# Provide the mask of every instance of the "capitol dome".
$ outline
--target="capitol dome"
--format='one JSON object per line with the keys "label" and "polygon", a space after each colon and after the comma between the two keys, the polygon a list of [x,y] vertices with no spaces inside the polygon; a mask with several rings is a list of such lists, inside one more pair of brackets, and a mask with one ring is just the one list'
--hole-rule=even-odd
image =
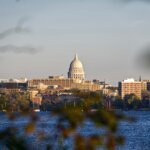
{"label": "capitol dome", "polygon": [[83,66],[81,62],[78,58],[77,54],[76,54],[74,59],[73,60],[70,65],[68,74],[68,78],[79,79],[80,80],[84,80],[85,79]]}

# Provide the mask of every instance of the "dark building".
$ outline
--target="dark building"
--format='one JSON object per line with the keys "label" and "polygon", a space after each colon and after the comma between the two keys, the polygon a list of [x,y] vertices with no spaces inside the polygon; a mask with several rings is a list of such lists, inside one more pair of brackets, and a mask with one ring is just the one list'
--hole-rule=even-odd
{"label": "dark building", "polygon": [[147,82],[147,90],[150,91],[150,82]]}
{"label": "dark building", "polygon": [[1,82],[0,84],[0,88],[13,89],[17,89],[26,90],[27,88],[27,82],[23,83],[11,82]]}

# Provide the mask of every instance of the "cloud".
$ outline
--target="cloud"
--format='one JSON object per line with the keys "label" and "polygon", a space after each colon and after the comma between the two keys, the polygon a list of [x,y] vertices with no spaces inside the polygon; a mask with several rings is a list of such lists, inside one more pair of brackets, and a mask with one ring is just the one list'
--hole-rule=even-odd
{"label": "cloud", "polygon": [[[8,45],[0,45],[0,51],[1,55],[3,53],[8,53],[10,52],[20,54],[22,53],[35,54],[41,50],[42,49],[38,47],[34,47],[29,45],[22,46],[18,46],[10,44],[6,44]],[[28,17],[22,17],[18,22],[16,26],[8,29],[0,33],[0,40],[1,40],[9,36],[14,34],[18,34],[27,33],[31,31],[28,27],[24,27],[24,23],[30,18]]]}
{"label": "cloud", "polygon": [[11,35],[15,34],[19,34],[31,32],[31,29],[27,28],[29,27],[24,27],[24,23],[29,19],[28,17],[24,17],[20,19],[15,27],[10,28],[0,33],[0,40],[1,40]]}
{"label": "cloud", "polygon": [[19,54],[24,53],[31,54],[35,54],[41,50],[41,48],[34,47],[30,46],[22,46],[8,45],[3,45],[5,46],[0,46],[0,53],[9,53],[10,52]]}

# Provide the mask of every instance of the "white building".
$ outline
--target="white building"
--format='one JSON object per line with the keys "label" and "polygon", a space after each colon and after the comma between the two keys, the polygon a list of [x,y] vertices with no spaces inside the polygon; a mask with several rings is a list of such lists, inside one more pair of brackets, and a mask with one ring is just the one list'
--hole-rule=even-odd
{"label": "white building", "polygon": [[74,60],[73,58],[73,60],[70,65],[68,74],[68,78],[77,79],[81,80],[81,81],[85,80],[85,76],[83,66],[76,53]]}

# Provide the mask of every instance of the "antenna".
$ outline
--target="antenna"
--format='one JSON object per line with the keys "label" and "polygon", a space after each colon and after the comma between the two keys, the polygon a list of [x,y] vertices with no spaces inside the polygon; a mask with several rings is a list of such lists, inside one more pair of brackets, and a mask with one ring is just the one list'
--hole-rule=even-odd
{"label": "antenna", "polygon": [[142,81],[141,75],[139,78],[139,81]]}

